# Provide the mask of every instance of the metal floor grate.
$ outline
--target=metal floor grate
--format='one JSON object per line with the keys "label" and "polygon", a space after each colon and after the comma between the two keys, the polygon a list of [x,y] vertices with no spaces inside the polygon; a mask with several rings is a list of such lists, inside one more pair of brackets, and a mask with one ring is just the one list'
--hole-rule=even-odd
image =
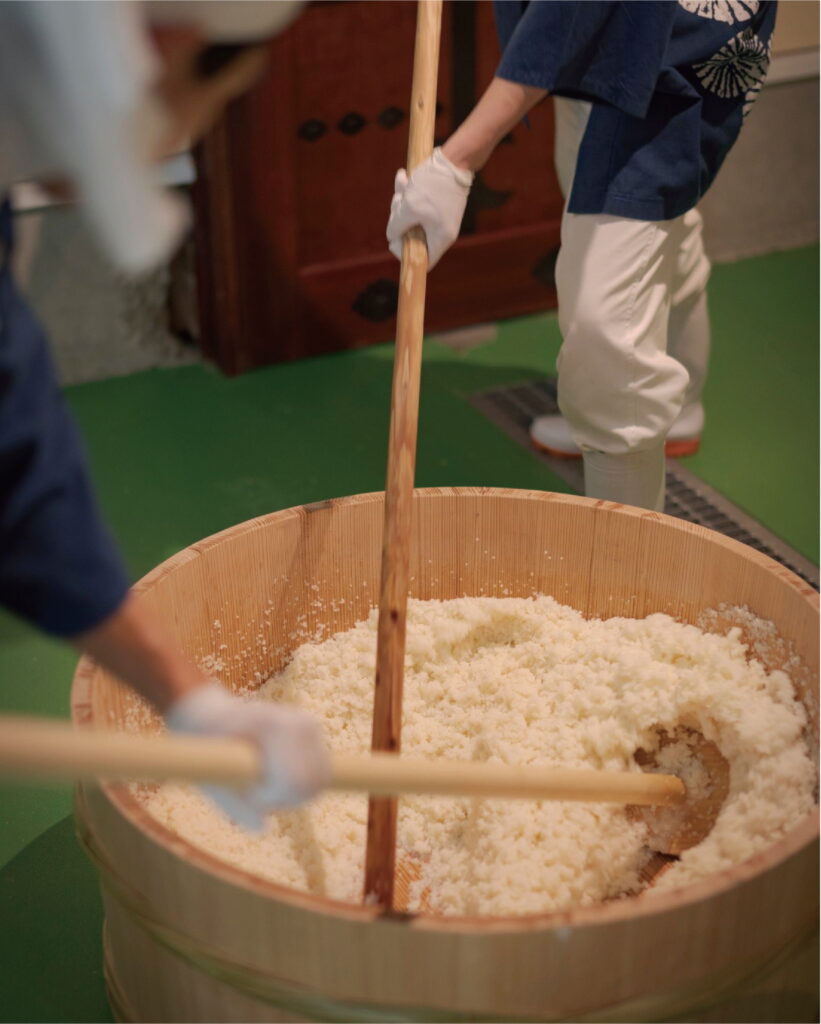
{"label": "metal floor grate", "polygon": [[[688,470],[678,460],[668,459],[665,513],[714,530],[750,546],[783,564],[817,590],[819,586],[819,569],[758,522]],[[534,416],[558,413],[555,377],[540,381],[509,385],[476,393],[469,399],[474,407],[551,469],[553,473],[579,492],[583,492],[583,472],[581,460],[555,458],[534,449],[530,442],[528,428]]]}

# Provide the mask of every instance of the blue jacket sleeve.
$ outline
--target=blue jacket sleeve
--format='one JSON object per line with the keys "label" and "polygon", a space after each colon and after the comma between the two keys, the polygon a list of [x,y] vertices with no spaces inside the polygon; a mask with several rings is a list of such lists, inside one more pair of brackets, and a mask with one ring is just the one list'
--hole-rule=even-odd
{"label": "blue jacket sleeve", "polygon": [[677,5],[675,0],[625,0],[533,0],[525,5],[505,0],[496,0],[496,19],[503,53],[496,77],[547,90],[556,95],[608,103],[633,117],[644,117],[651,101],[670,38]]}
{"label": "blue jacket sleeve", "polygon": [[8,268],[0,267],[0,603],[45,631],[60,636],[72,636],[96,626],[118,608],[127,593],[129,583],[123,562],[97,508],[78,431],[62,398],[44,335],[17,291]]}

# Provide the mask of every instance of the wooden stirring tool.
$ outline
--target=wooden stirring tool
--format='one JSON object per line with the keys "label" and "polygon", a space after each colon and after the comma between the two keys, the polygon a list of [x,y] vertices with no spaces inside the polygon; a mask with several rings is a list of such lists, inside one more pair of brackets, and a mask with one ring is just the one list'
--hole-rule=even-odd
{"label": "wooden stirring tool", "polygon": [[646,823],[649,831],[648,846],[656,853],[676,856],[699,843],[708,835],[729,792],[730,782],[730,766],[716,744],[708,740],[698,731],[685,727],[680,727],[671,732],[658,728],[658,750],[652,754],[640,748],[634,755],[635,761],[646,771],[658,771],[666,766],[678,769],[686,781],[687,799],[683,805],[656,809],[650,812],[633,801],[628,809],[628,818]]}
{"label": "wooden stirring tool", "polygon": [[[428,254],[423,232],[416,227],[405,235],[402,248],[388,451],[372,735],[372,751],[399,753],[401,742],[402,695],[414,482]],[[418,0],[407,162],[408,173],[431,155],[433,146],[442,6],[441,0]],[[396,851],[397,805],[395,797],[372,796],[369,803],[364,888],[365,899],[392,910]]]}
{"label": "wooden stirring tool", "polygon": [[[69,722],[13,715],[0,716],[0,775],[52,780],[101,779],[177,780],[248,787],[260,779],[259,752],[253,741],[159,734],[147,736],[112,731],[75,729]],[[331,790],[368,792],[381,797],[412,794],[507,799],[563,800],[671,808],[686,807],[687,788],[677,775],[658,773],[522,766],[470,761],[431,761],[375,752],[366,756],[332,755]]]}

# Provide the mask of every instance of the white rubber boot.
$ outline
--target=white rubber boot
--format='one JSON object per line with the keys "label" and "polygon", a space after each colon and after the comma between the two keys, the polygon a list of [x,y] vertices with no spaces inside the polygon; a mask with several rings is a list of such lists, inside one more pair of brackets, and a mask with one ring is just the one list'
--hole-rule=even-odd
{"label": "white rubber boot", "polygon": [[[566,458],[580,458],[583,453],[573,440],[566,420],[559,414],[540,416],[531,422],[530,429],[531,442],[536,448],[554,456]],[[678,458],[694,454],[698,451],[704,424],[704,412],[701,402],[684,408],[674,422],[666,439],[665,448],[666,457]]]}
{"label": "white rubber boot", "polygon": [[584,452],[585,496],[663,512],[665,495],[665,454],[663,445],[650,449],[616,455],[598,452]]}

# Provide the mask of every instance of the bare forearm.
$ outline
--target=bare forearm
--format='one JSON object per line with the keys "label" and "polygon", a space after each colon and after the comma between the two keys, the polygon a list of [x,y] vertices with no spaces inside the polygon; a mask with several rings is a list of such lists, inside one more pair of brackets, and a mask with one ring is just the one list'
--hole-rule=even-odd
{"label": "bare forearm", "polygon": [[135,596],[130,595],[115,613],[94,629],[73,638],[71,642],[145,697],[163,712],[180,697],[208,681],[207,677],[191,662],[180,653],[155,616]]}
{"label": "bare forearm", "polygon": [[441,148],[444,154],[455,166],[476,171],[483,166],[503,137],[539,102],[548,94],[545,90],[522,85],[495,77],[472,112]]}

